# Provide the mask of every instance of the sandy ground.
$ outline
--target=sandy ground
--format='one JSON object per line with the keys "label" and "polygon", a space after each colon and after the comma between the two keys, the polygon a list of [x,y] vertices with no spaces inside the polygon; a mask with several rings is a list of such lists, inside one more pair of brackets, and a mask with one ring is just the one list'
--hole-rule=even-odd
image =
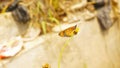
{"label": "sandy ground", "polygon": [[[75,36],[68,42],[68,46],[66,47],[61,60],[61,68],[120,68],[120,41],[119,43],[120,37],[120,29],[118,25],[120,23],[116,23],[107,31],[102,31],[96,19],[93,19],[93,20],[78,24],[78,25],[80,29],[79,34]],[[26,43],[25,45],[30,45],[30,46],[34,45],[35,47],[25,52],[24,52],[20,55],[13,58],[9,63],[5,64],[5,68],[42,68],[42,65],[46,63],[49,63],[51,66],[51,68],[58,68],[58,59],[60,51],[63,45],[67,44],[65,43],[71,38],[66,38],[58,36],[58,33],[52,33],[42,36],[39,37],[32,41]],[[45,41],[41,42],[41,39]]]}
{"label": "sandy ground", "polygon": [[[120,68],[120,28],[120,23],[118,22],[114,23],[114,24],[109,30],[105,31],[102,30],[99,24],[96,19],[91,19],[93,20],[85,21],[79,21],[82,22],[78,24],[78,26],[80,29],[79,33],[75,36],[69,41],[70,38],[66,38],[58,36],[58,33],[52,33],[42,36],[38,37],[35,39],[31,41],[24,43],[24,45],[33,47],[27,50],[23,50],[21,53],[14,57],[3,61],[3,62],[7,63],[2,66],[0,66],[0,68],[42,68],[42,64],[43,65],[46,63],[50,64],[51,68],[58,68],[58,60],[61,48],[65,45],[67,41],[68,41],[68,42],[68,46],[65,48],[61,61],[61,68]],[[0,16],[0,36],[0,40],[1,42],[14,36],[17,36],[23,32],[20,31],[26,31],[27,27],[28,26],[21,24],[23,25],[17,24],[10,16],[12,15],[8,14],[7,13],[8,17],[5,15],[6,16]],[[6,21],[8,22],[4,22],[4,20]],[[7,30],[2,30],[5,29]]]}

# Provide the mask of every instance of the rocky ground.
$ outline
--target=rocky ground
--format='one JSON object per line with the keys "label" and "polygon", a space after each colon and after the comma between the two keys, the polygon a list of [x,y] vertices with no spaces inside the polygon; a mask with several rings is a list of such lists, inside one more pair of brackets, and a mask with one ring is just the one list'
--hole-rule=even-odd
{"label": "rocky ground", "polygon": [[[29,41],[24,42],[24,49],[19,53],[15,56],[11,58],[5,60],[1,60],[1,64],[0,68],[42,68],[43,65],[47,63],[52,67],[50,68],[58,68],[58,61],[60,53],[61,48],[65,45],[67,44],[67,46],[64,51],[62,55],[62,58],[60,62],[61,64],[60,63],[61,68],[120,68],[120,26],[120,22],[115,22],[112,27],[111,27],[107,30],[102,30],[99,23],[96,18],[94,18],[88,21],[81,20],[76,23],[71,24],[67,24],[67,26],[69,26],[77,24],[80,30],[77,35],[75,35],[72,39],[68,37],[60,37],[57,32],[58,31],[60,26],[56,26],[52,33],[49,33],[45,35],[39,36],[36,37],[36,36],[39,32],[39,30],[33,30],[32,36],[36,38],[32,38],[32,40],[27,40]],[[11,16],[11,13],[8,13],[0,15],[0,39],[1,43],[6,40],[8,40],[13,37],[16,37],[22,34],[27,30],[28,26],[23,24],[18,24],[20,23],[15,22]],[[65,25],[61,25],[61,27],[63,26]]]}
{"label": "rocky ground", "polygon": [[[80,28],[78,35],[74,36],[68,43],[68,45],[63,53],[63,56],[61,60],[61,68],[120,68],[120,48],[120,41],[119,43],[120,37],[120,30],[119,23],[115,23],[108,31],[102,31],[100,26],[96,19],[93,19],[89,21],[80,21],[80,23],[78,23],[78,27]],[[65,43],[71,38],[67,38],[58,36],[58,33],[52,33],[38,37],[35,39],[31,41],[26,42],[24,45],[26,45],[28,49],[25,51],[24,49],[23,51],[19,56],[19,54],[13,58],[11,59],[12,58],[3,61],[4,64],[4,62],[7,63],[0,67],[3,68],[1,67],[10,68],[42,68],[42,65],[46,63],[50,64],[51,66],[51,68],[57,68],[58,64],[58,59],[60,51],[63,45],[67,44]],[[29,48],[30,47],[32,48]]]}

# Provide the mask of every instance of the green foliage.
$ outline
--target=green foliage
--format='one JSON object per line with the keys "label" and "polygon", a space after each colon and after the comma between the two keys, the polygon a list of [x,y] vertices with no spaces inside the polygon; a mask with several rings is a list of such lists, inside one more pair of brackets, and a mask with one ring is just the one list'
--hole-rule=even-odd
{"label": "green foliage", "polygon": [[58,25],[59,25],[59,21],[54,17],[50,17],[49,19],[53,22],[54,22]]}
{"label": "green foliage", "polygon": [[73,38],[74,37],[70,37],[70,39],[66,41],[64,45],[62,47],[59,54],[58,61],[58,68],[60,68],[61,60],[65,49],[68,45],[69,43]]}
{"label": "green foliage", "polygon": [[83,63],[83,68],[88,68],[86,63]]}
{"label": "green foliage", "polygon": [[48,11],[48,15],[49,19],[51,22],[56,22],[54,23],[59,24],[59,20],[58,19],[54,17],[53,12],[49,9]]}
{"label": "green foliage", "polygon": [[45,35],[47,31],[46,28],[46,24],[47,22],[46,21],[42,21],[41,24],[42,30]]}
{"label": "green foliage", "polygon": [[50,0],[50,2],[54,8],[54,9],[58,9],[59,7],[59,1],[57,0]]}
{"label": "green foliage", "polygon": [[[44,34],[52,30],[48,29],[52,27],[56,24],[57,25],[61,24],[59,22],[60,18],[58,14],[60,13],[57,11],[56,10],[60,9],[59,3],[62,1],[56,0],[36,0],[33,2],[35,3],[31,5],[34,5],[30,7],[33,7],[29,10],[31,11],[33,15],[31,16],[33,16],[32,19],[33,20],[35,20],[32,22],[38,22],[40,24],[40,28],[41,28],[43,32],[41,33],[45,33]],[[52,25],[50,25],[46,24],[48,23]]]}

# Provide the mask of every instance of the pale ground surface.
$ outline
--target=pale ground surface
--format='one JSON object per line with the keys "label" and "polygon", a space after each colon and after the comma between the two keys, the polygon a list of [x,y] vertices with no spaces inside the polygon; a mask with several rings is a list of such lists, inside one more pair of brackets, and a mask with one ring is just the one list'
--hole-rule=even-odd
{"label": "pale ground surface", "polygon": [[[72,40],[70,41],[69,41],[68,45],[65,49],[64,54],[63,52],[63,57],[61,61],[61,68],[120,68],[120,23],[116,22],[108,31],[102,31],[96,19],[94,19],[86,22],[80,21],[81,23],[77,24],[80,29],[78,35],[74,36]],[[58,56],[61,48],[65,43],[65,42],[69,40],[71,38],[67,38],[59,37],[57,33],[52,33],[36,38],[35,40],[29,41],[23,44],[30,50],[25,51],[23,51],[23,53],[15,57],[13,58],[15,59],[9,59],[5,61],[11,61],[6,64],[5,63],[5,68],[42,68],[42,65],[46,63],[49,63],[51,66],[51,68],[57,68],[58,60]],[[28,26],[23,25],[20,26],[17,24],[11,19],[11,21],[9,20],[5,20],[9,22],[3,23],[4,19],[3,16],[0,16],[0,37],[1,35],[0,40],[5,40],[12,37],[13,36],[18,36],[21,30],[23,33],[27,27]],[[31,49],[29,49],[29,47],[28,46],[33,47],[31,46],[36,46]],[[5,30],[2,29],[6,28],[5,29]],[[1,68],[2,68],[2,66],[0,67]],[[24,28],[22,27],[24,26]],[[3,62],[5,62],[4,60]],[[11,23],[13,24],[10,24]],[[6,34],[3,34],[4,33]]]}

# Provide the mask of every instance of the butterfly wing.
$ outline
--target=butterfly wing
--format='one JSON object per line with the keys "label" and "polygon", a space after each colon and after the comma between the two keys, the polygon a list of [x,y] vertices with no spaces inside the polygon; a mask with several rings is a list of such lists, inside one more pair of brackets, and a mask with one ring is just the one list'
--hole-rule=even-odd
{"label": "butterfly wing", "polygon": [[59,36],[64,37],[70,37],[76,34],[77,34],[75,30],[76,30],[77,25],[70,27],[66,29],[65,30],[60,32],[59,35]]}

